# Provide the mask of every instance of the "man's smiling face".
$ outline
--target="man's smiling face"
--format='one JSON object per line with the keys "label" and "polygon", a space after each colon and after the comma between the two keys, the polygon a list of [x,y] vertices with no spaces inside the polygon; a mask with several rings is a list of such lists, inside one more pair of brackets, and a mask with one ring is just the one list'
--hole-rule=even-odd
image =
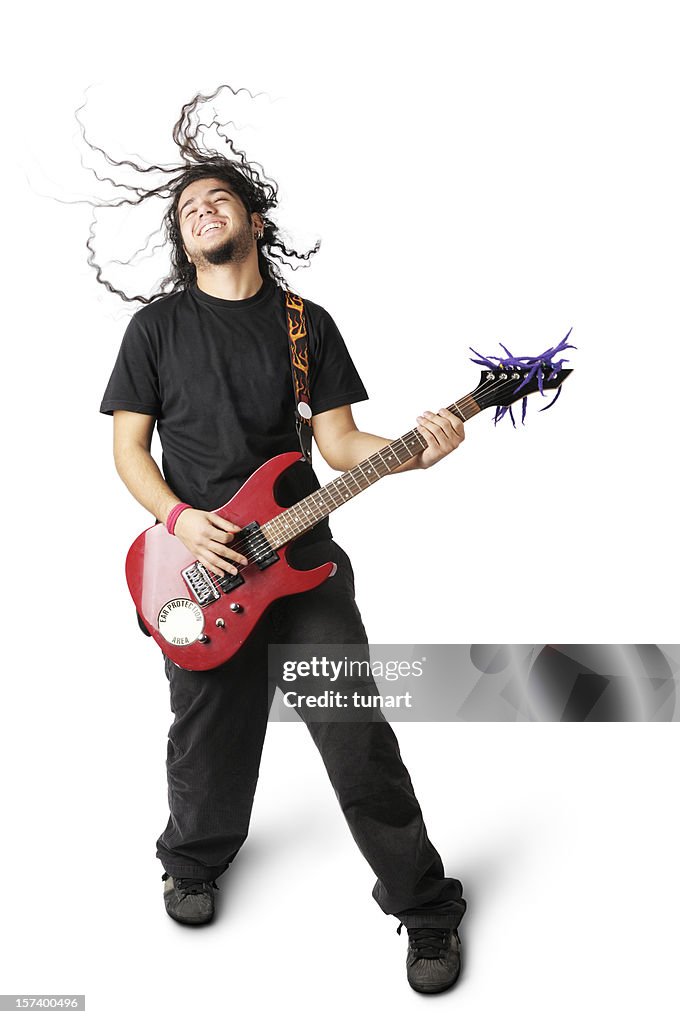
{"label": "man's smiling face", "polygon": [[211,177],[194,181],[182,191],[178,202],[177,215],[184,248],[189,259],[198,268],[232,262],[243,262],[253,249],[255,228],[243,203],[226,181]]}

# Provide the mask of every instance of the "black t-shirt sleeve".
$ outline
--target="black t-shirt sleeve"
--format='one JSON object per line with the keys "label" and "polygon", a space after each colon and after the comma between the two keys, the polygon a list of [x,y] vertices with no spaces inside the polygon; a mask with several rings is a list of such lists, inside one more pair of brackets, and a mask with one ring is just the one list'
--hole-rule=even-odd
{"label": "black t-shirt sleeve", "polygon": [[161,411],[161,400],[155,347],[146,329],[137,317],[133,316],[125,332],[117,358],[100,406],[100,412],[111,415],[115,410],[124,410],[148,414],[158,417]]}
{"label": "black t-shirt sleeve", "polygon": [[312,413],[317,414],[334,408],[369,399],[368,394],[352,360],[338,328],[330,314],[321,307],[317,307],[318,312],[311,326],[315,343],[310,352],[310,384]]}

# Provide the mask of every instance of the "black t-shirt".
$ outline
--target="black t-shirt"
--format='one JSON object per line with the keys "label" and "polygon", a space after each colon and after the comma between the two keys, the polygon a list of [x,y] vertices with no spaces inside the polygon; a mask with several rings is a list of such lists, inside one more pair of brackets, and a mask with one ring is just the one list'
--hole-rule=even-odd
{"label": "black t-shirt", "polygon": [[[166,481],[180,499],[197,508],[213,510],[225,504],[261,463],[282,452],[299,450],[283,290],[267,277],[256,295],[240,300],[226,300],[203,293],[196,285],[157,300],[135,313],[128,326],[99,410],[108,415],[119,409],[154,415],[163,451],[162,469]],[[313,414],[369,398],[333,318],[321,306],[305,299],[310,363],[310,402]],[[284,471],[274,496],[281,505],[289,506],[320,487],[316,474],[304,460]],[[296,546],[332,537],[327,517],[296,542]]]}

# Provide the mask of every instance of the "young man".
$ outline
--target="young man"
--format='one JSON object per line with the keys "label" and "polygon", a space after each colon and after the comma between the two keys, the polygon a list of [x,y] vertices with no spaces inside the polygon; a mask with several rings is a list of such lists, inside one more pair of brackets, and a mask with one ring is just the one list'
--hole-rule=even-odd
{"label": "young man", "polygon": [[[174,531],[192,555],[221,577],[246,559],[231,547],[239,528],[211,511],[225,504],[254,470],[271,456],[298,448],[282,288],[277,287],[261,250],[270,222],[257,210],[236,166],[225,158],[189,168],[176,184],[166,220],[175,243],[174,263],[183,273],[183,286],[136,312],[127,330],[100,410],[114,417],[114,454],[117,471],[135,498],[163,524],[173,511]],[[350,558],[333,538],[326,518],[291,545],[288,557],[300,569],[333,560],[339,570],[316,589],[275,601],[240,651],[221,667],[203,672],[183,670],[165,657],[174,721],[169,734],[167,768],[170,817],[157,843],[157,856],[163,865],[167,914],[183,924],[204,924],[213,917],[215,881],[233,860],[247,836],[273,688],[267,676],[268,643],[368,643],[355,598]],[[407,979],[420,992],[440,992],[454,984],[460,969],[458,926],[466,907],[460,881],[445,877],[441,858],[429,840],[418,802],[391,726],[375,711],[356,721],[307,721],[354,839],[378,877],[372,894],[385,914],[394,914],[408,928]],[[305,299],[310,339],[310,375],[313,434],[322,456],[333,469],[348,470],[390,441],[356,429],[350,404],[368,397],[336,325],[323,308]],[[463,422],[444,409],[418,416],[418,426],[429,445],[398,471],[427,468],[454,450],[464,438]],[[311,466],[302,460],[287,471],[276,498],[289,506],[320,486]],[[149,452],[155,423],[163,446],[162,474]]]}

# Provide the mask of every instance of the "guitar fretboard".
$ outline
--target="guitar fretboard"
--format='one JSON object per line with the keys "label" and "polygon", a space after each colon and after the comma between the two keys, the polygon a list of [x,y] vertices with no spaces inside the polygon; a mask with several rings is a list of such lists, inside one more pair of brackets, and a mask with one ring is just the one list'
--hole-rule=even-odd
{"label": "guitar fretboard", "polygon": [[[414,428],[292,506],[286,509],[261,527],[262,532],[274,550],[306,532],[336,509],[383,477],[408,461],[427,447],[428,443],[418,429]],[[469,394],[446,408],[465,422],[481,410],[473,396]]]}

